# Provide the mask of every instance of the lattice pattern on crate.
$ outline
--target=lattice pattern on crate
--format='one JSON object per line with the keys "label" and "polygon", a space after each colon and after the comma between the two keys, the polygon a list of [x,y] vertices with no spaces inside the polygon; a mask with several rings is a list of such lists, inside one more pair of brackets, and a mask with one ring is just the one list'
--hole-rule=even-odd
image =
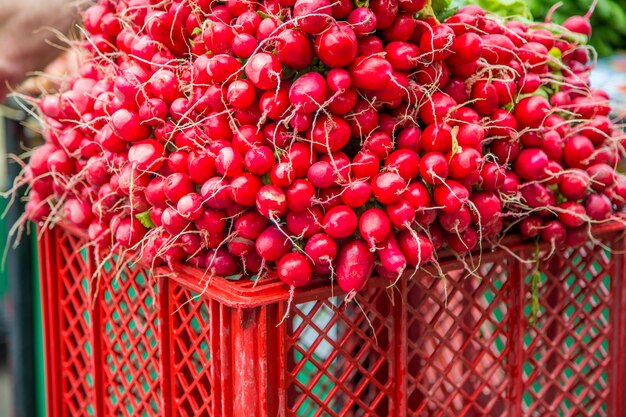
{"label": "lattice pattern on crate", "polygon": [[287,377],[288,414],[303,417],[332,416],[364,416],[389,415],[394,393],[392,385],[393,379],[392,358],[393,318],[391,304],[387,292],[381,288],[364,292],[357,297],[357,301],[346,304],[338,297],[296,305],[288,328],[287,343],[287,358],[288,362]]}
{"label": "lattice pattern on crate", "polygon": [[63,394],[62,405],[62,415],[69,417],[93,416],[95,414],[93,392],[94,383],[93,356],[91,334],[92,318],[90,312],[91,301],[89,287],[90,272],[87,250],[82,247],[83,241],[69,234],[61,234],[57,243],[59,265],[58,275],[59,279],[55,284],[59,286],[60,302],[61,338],[62,344],[61,351]]}
{"label": "lattice pattern on crate", "polygon": [[452,271],[446,274],[445,280],[437,276],[423,276],[409,281],[407,291],[407,344],[408,416],[451,416],[502,415],[505,411],[507,390],[509,382],[506,366],[506,357],[509,350],[509,337],[505,324],[509,314],[506,297],[508,293],[507,268],[510,260],[504,258],[498,263],[485,263],[472,276],[463,270]]}
{"label": "lattice pattern on crate", "polygon": [[524,412],[528,415],[591,416],[606,416],[609,391],[607,371],[610,367],[609,345],[612,329],[609,319],[609,307],[612,303],[610,288],[613,262],[608,251],[600,247],[584,247],[577,250],[558,253],[557,257],[541,268],[542,273],[540,289],[540,310],[536,326],[530,327],[525,339],[525,359],[523,377],[526,388],[523,399]]}
{"label": "lattice pattern on crate", "polygon": [[213,396],[212,387],[210,339],[210,313],[209,309],[210,301],[202,298],[195,298],[194,294],[173,283],[170,285],[171,291],[171,308],[172,372],[172,382],[174,386],[175,415],[181,417],[211,417]]}
{"label": "lattice pattern on crate", "polygon": [[104,362],[103,366],[105,395],[105,415],[119,417],[153,417],[160,416],[161,402],[160,373],[160,357],[158,329],[158,311],[156,303],[156,287],[153,282],[149,282],[142,270],[130,268],[126,263],[121,272],[105,277],[101,280],[101,296],[103,355]]}

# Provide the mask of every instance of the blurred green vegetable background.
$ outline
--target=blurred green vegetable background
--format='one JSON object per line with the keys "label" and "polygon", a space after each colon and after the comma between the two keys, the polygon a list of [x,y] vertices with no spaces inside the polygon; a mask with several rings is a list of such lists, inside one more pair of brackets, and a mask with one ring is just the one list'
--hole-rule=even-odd
{"label": "blurred green vegetable background", "polygon": [[[600,56],[612,55],[619,50],[626,50],[626,0],[599,0],[591,17],[591,22],[593,30],[590,43],[594,46]],[[477,4],[484,9],[505,17],[516,16],[522,16],[526,18],[532,18],[537,21],[543,21],[556,0],[452,0],[452,7],[459,7],[466,4]],[[561,4],[552,17],[553,22],[561,24],[569,17],[575,15],[584,16],[589,9],[593,0],[562,0]]]}
{"label": "blurred green vegetable background", "polygon": [[[599,55],[604,56],[612,54],[621,49],[626,49],[626,0],[599,0],[592,15],[591,20],[593,30],[590,43],[595,47]],[[562,0],[562,6],[557,9],[553,17],[554,23],[561,23],[568,17],[574,15],[584,15],[591,5],[592,0]],[[532,14],[536,20],[543,20],[554,2],[543,0],[526,0],[530,8]]]}

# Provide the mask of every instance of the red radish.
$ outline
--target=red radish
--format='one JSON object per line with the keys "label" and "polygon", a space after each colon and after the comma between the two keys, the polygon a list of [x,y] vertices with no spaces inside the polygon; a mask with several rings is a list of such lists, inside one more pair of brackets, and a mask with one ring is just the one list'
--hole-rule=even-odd
{"label": "red radish", "polygon": [[424,33],[420,41],[420,51],[424,54],[426,54],[426,59],[433,61],[440,61],[452,54],[452,49],[455,38],[455,34],[451,27],[445,24],[441,24],[427,29]]}
{"label": "red radish", "polygon": [[418,268],[422,266],[426,263],[434,259],[434,248],[430,240],[424,235],[407,230],[403,230],[398,234],[397,238],[399,246],[408,263],[414,267]]}
{"label": "red radish", "polygon": [[363,241],[352,239],[347,242],[339,248],[337,259],[336,274],[339,287],[345,292],[351,295],[362,289],[373,272],[374,264],[374,255],[368,248],[367,244]]}
{"label": "red radish", "polygon": [[542,239],[547,242],[551,243],[552,245],[559,246],[565,242],[566,236],[566,229],[562,222],[556,221],[551,221],[544,225],[541,234]]}
{"label": "red radish", "polygon": [[362,36],[374,31],[376,27],[377,23],[377,19],[375,14],[370,8],[364,7],[358,7],[353,10],[349,15],[347,21],[352,27],[356,35]]}
{"label": "red radish", "polygon": [[475,248],[478,242],[479,238],[478,232],[472,227],[468,227],[466,230],[458,234],[456,233],[446,235],[448,246],[454,251],[460,253],[464,253],[469,252]]}
{"label": "red radish", "polygon": [[308,181],[301,179],[297,179],[285,190],[285,194],[287,201],[287,210],[294,212],[301,212],[307,210],[311,205],[316,194],[316,190]]}
{"label": "red radish", "polygon": [[314,149],[318,152],[327,153],[338,151],[346,145],[350,138],[350,128],[347,122],[341,117],[330,115],[332,116],[326,117],[322,116],[318,117],[310,131],[309,137],[313,144]]}
{"label": "red radish", "polygon": [[284,215],[287,210],[287,199],[285,194],[280,188],[273,185],[264,185],[258,192],[256,196],[256,209],[267,218],[272,219]]}
{"label": "red radish", "polygon": [[286,112],[290,105],[288,88],[282,87],[276,91],[267,91],[259,98],[259,107],[263,114],[272,119],[278,119]]}
{"label": "red radish", "polygon": [[478,192],[473,194],[469,197],[472,203],[470,206],[471,213],[471,218],[474,223],[480,227],[484,227],[493,223],[502,217],[502,202],[496,194],[489,192]]}
{"label": "red radish", "polygon": [[256,201],[256,195],[263,185],[261,179],[254,175],[249,173],[242,173],[232,179],[229,189],[230,195],[233,201],[244,206],[254,206]]}
{"label": "red radish", "polygon": [[429,152],[423,156],[420,162],[420,174],[424,180],[430,184],[435,185],[439,184],[448,177],[449,171],[449,165],[444,155],[438,152]]}
{"label": "red radish", "polygon": [[402,194],[403,199],[407,201],[416,211],[428,207],[430,204],[430,194],[428,190],[424,184],[420,182],[413,182],[407,187],[406,191]]}
{"label": "red radish", "polygon": [[235,36],[231,45],[233,53],[239,58],[249,58],[254,52],[258,46],[258,41],[253,35],[246,33],[240,33]]}
{"label": "red radish", "polygon": [[589,176],[585,171],[578,169],[574,169],[564,172],[560,177],[559,190],[564,197],[573,201],[578,200],[583,198],[590,188],[591,180]]}
{"label": "red radish", "polygon": [[546,170],[548,167],[548,157],[542,150],[529,148],[521,151],[515,161],[515,173],[527,180],[533,181],[545,178],[546,174]]}
{"label": "red radish", "polygon": [[373,153],[360,151],[354,158],[352,162],[352,174],[358,178],[370,178],[375,176],[379,171],[380,167],[380,163],[377,157]]}
{"label": "red radish", "polygon": [[[237,235],[245,239],[254,240],[267,228],[267,221],[265,217],[254,211],[249,211],[244,213],[235,220],[234,227]],[[206,230],[211,233],[216,233],[224,228],[226,224],[224,214],[217,211],[205,211],[205,213],[201,219],[206,219],[199,224],[199,219],[195,222],[197,227],[203,230]],[[210,227],[202,227],[200,227],[206,225]],[[210,220],[208,216],[212,217]]]}
{"label": "red radish", "polygon": [[141,240],[147,230],[137,219],[132,217],[120,220],[119,224],[114,228],[115,240],[121,245],[128,248],[135,247]]}
{"label": "red radish", "polygon": [[515,107],[514,112],[515,117],[522,127],[536,128],[540,126],[550,110],[550,105],[545,98],[538,96],[532,96],[520,100]]}
{"label": "red radish", "polygon": [[151,131],[150,126],[142,124],[142,120],[137,113],[124,109],[119,109],[111,115],[111,126],[116,135],[122,139],[129,142],[135,142],[149,137]]}
{"label": "red radish", "polygon": [[342,188],[341,195],[341,201],[345,204],[353,208],[359,208],[366,204],[369,200],[371,196],[372,192],[371,186],[368,182],[364,181],[351,181]]}
{"label": "red radish", "polygon": [[255,88],[249,81],[245,80],[236,80],[229,85],[227,92],[227,99],[231,106],[235,108],[241,109],[249,107],[254,102],[255,98]]}
{"label": "red radish", "polygon": [[391,78],[392,68],[391,64],[383,58],[376,56],[358,56],[349,67],[349,70],[353,85],[358,88],[373,90],[378,90],[386,87]]}
{"label": "red radish", "polygon": [[183,218],[183,216],[179,213],[175,209],[171,207],[166,207],[163,211],[161,218],[162,225],[168,233],[173,235],[177,235],[183,232],[189,225],[189,221]]}
{"label": "red radish", "polygon": [[355,32],[348,24],[341,22],[330,25],[327,29],[316,38],[315,45],[315,51],[320,61],[331,68],[340,68],[349,65],[355,58],[357,54],[357,40]]}
{"label": "red radish", "polygon": [[483,80],[480,80],[473,84],[470,97],[474,101],[473,106],[480,115],[485,116],[489,116],[494,114],[498,108],[498,92],[496,88],[493,84]]}
{"label": "red radish", "polygon": [[244,167],[251,173],[262,176],[269,172],[275,163],[274,155],[270,148],[266,146],[262,146],[258,147],[254,147],[247,151],[244,157]]}
{"label": "red radish", "polygon": [[372,191],[377,200],[384,204],[390,204],[399,200],[406,187],[406,182],[398,174],[391,172],[387,172],[376,175],[372,180]]}
{"label": "red radish", "polygon": [[408,41],[414,33],[416,21],[413,15],[409,13],[398,13],[390,26],[381,31],[382,38],[388,42],[399,41]]}
{"label": "red radish", "polygon": [[542,208],[549,207],[551,202],[551,195],[546,187],[538,183],[527,183],[521,188],[521,192],[523,199],[528,206],[532,209]]}
{"label": "red radish", "polygon": [[335,171],[330,163],[326,161],[319,161],[313,164],[312,164],[307,173],[307,178],[311,183],[314,186],[318,188],[325,188],[329,187],[334,184],[336,179],[336,175]]}
{"label": "red radish", "polygon": [[586,168],[590,163],[590,158],[594,151],[593,143],[585,136],[578,135],[570,138],[565,142],[563,153],[563,159],[568,166],[572,168]]}
{"label": "red radish", "polygon": [[452,233],[460,233],[466,230],[470,226],[471,220],[470,212],[468,208],[464,206],[458,212],[454,213],[447,213],[444,211],[439,214],[439,223],[443,229],[447,232]]}
{"label": "red radish", "polygon": [[588,16],[572,16],[567,19],[563,22],[563,27],[573,32],[585,35],[585,36],[589,37],[591,36],[592,28]]}
{"label": "red radish", "polygon": [[226,248],[221,248],[216,250],[212,250],[207,253],[205,263],[207,268],[213,275],[225,277],[236,274],[238,269],[236,257],[227,252]]}
{"label": "red radish", "polygon": [[614,184],[616,180],[616,174],[613,168],[607,164],[600,163],[589,166],[586,171],[590,178],[591,182],[591,187],[597,191],[601,191],[610,186]]}
{"label": "red radish", "polygon": [[393,147],[393,140],[389,134],[380,130],[376,130],[369,135],[363,144],[362,150],[370,152],[377,156],[380,160],[387,158]]}
{"label": "red radish", "polygon": [[315,206],[300,212],[295,212],[291,211],[287,213],[286,220],[287,227],[294,236],[308,238],[317,233],[322,231],[323,212],[320,208]]}
{"label": "red radish", "polygon": [[468,199],[469,195],[468,189],[456,181],[452,180],[448,180],[434,187],[433,194],[433,198],[436,204],[441,207],[442,211],[449,213],[457,213]]}
{"label": "red radish", "polygon": [[456,179],[468,177],[478,170],[478,165],[482,156],[475,148],[466,148],[455,154],[449,159],[449,174],[450,178]]}
{"label": "red radish", "polygon": [[352,234],[357,230],[358,222],[357,216],[351,208],[345,205],[338,205],[328,210],[324,216],[322,224],[326,234],[336,239],[346,238]]}
{"label": "red radish", "polygon": [[270,175],[270,181],[275,185],[282,187],[287,187],[292,183],[295,178],[295,173],[293,169],[292,165],[287,162],[282,162],[273,166]]}
{"label": "red radish", "polygon": [[277,87],[282,73],[282,66],[277,57],[273,55],[263,52],[251,56],[245,68],[245,73],[251,83],[256,87],[262,90],[271,90]]}
{"label": "red radish", "polygon": [[419,173],[419,165],[420,159],[417,152],[407,149],[400,149],[391,153],[385,160],[385,169],[391,172],[395,172],[407,182],[416,177]]}
{"label": "red radish", "polygon": [[504,184],[506,177],[506,170],[501,166],[499,164],[487,162],[483,166],[480,172],[481,180],[480,184],[482,189],[486,191],[495,191],[500,189]]}
{"label": "red radish", "polygon": [[369,8],[373,11],[376,16],[377,20],[376,29],[383,29],[389,27],[393,22],[397,14],[399,8],[397,0],[372,0],[369,4]]}
{"label": "red radish", "polygon": [[413,207],[408,201],[402,199],[397,202],[386,206],[386,211],[388,216],[391,222],[394,226],[400,230],[408,229],[412,223],[415,219],[416,215],[416,211]]}
{"label": "red radish", "polygon": [[242,257],[254,252],[255,250],[254,242],[250,240],[244,239],[240,237],[234,237],[228,241],[227,246],[229,253],[233,255],[238,257]]}
{"label": "red radish", "polygon": [[523,235],[529,237],[534,237],[538,236],[541,232],[543,228],[544,222],[542,218],[537,216],[531,216],[524,219],[520,224],[520,230]]}
{"label": "red radish", "polygon": [[397,145],[398,149],[409,149],[418,152],[421,150],[421,130],[416,126],[409,126],[402,129],[398,134],[396,140]]}
{"label": "red radish", "polygon": [[589,231],[588,226],[585,225],[574,228],[567,228],[567,234],[565,242],[565,245],[572,248],[576,248],[581,246],[585,244],[589,236]]}
{"label": "red radish", "polygon": [[382,265],[385,269],[396,274],[396,278],[399,277],[406,268],[407,264],[406,258],[402,252],[394,234],[390,234],[388,237],[377,250],[378,255]]}
{"label": "red radish", "polygon": [[587,214],[592,221],[602,221],[607,219],[610,217],[612,209],[610,200],[605,195],[601,194],[592,194],[587,197],[585,204],[585,210]]}
{"label": "red radish", "polygon": [[326,81],[322,75],[314,72],[308,72],[297,78],[292,85],[289,91],[289,101],[295,106],[296,110],[301,112],[310,113],[319,108],[326,99],[327,97],[327,88]]}
{"label": "red radish", "polygon": [[291,247],[291,243],[283,233],[277,226],[271,225],[260,234],[256,240],[255,247],[258,254],[263,258],[269,261],[276,261],[289,251]]}
{"label": "red radish", "polygon": [[137,169],[141,171],[154,172],[158,171],[164,163],[165,147],[159,142],[152,139],[146,139],[146,140],[133,144],[128,151],[128,158],[129,162],[134,163]]}
{"label": "red radish", "polygon": [[91,207],[88,202],[79,200],[78,198],[71,197],[65,202],[64,207],[64,215],[67,220],[81,228],[86,229],[89,225],[93,219]]}
{"label": "red radish", "polygon": [[422,147],[425,152],[438,152],[445,153],[451,150],[452,146],[452,128],[446,124],[439,125],[431,124],[422,132]]}
{"label": "red radish", "polygon": [[217,171],[221,174],[228,177],[233,177],[242,173],[243,171],[243,158],[240,153],[236,152],[232,147],[224,147],[219,151],[215,161],[216,165]]}
{"label": "red radish", "polygon": [[577,227],[582,225],[585,221],[586,214],[585,207],[579,203],[573,202],[564,202],[559,204],[557,212],[559,220],[566,226],[571,227]]}
{"label": "red radish", "polygon": [[398,5],[399,3],[399,9],[411,13],[415,13],[419,12],[424,8],[428,1],[422,0],[399,0]]}
{"label": "red radish", "polygon": [[378,244],[384,241],[389,235],[391,231],[391,224],[389,218],[383,210],[376,208],[371,208],[362,213],[359,220],[359,232],[370,248],[376,248]]}
{"label": "red radish", "polygon": [[477,60],[482,56],[483,45],[482,38],[477,34],[469,32],[456,37],[454,41],[453,47],[455,54],[454,56],[466,62],[472,62]]}
{"label": "red radish", "polygon": [[277,276],[286,284],[293,287],[298,287],[306,285],[310,280],[313,272],[310,263],[304,255],[296,252],[294,252],[283,255],[277,263]]}
{"label": "red radish", "polygon": [[184,219],[189,220],[196,220],[202,216],[203,208],[202,198],[199,194],[195,193],[189,193],[180,198],[177,203],[176,207],[178,212]]}
{"label": "red radish", "polygon": [[233,203],[230,197],[229,186],[229,181],[218,177],[212,177],[203,184],[200,191],[204,200],[204,204],[208,207],[216,209],[224,209]]}
{"label": "red radish", "polygon": [[331,164],[337,176],[337,182],[342,183],[346,182],[350,176],[350,169],[351,169],[349,157],[345,153],[341,152],[336,152],[329,155],[323,155],[320,159]]}
{"label": "red radish", "polygon": [[316,34],[322,32],[327,27],[330,20],[331,6],[329,0],[296,0],[293,9],[296,25],[304,32],[311,34]]}
{"label": "red radish", "polygon": [[335,258],[336,258],[338,249],[335,240],[326,234],[322,233],[318,233],[310,237],[307,241],[305,247],[305,252],[317,269],[325,267],[329,269],[325,272],[330,272],[330,268]]}
{"label": "red radish", "polygon": [[367,56],[379,53],[384,51],[382,40],[378,37],[373,35],[368,35],[370,36],[365,36],[357,40],[357,56]]}
{"label": "red radish", "polygon": [[441,92],[434,92],[430,97],[426,95],[424,102],[421,103],[419,110],[419,116],[428,125],[445,123],[447,114],[458,104],[448,95]]}
{"label": "red radish", "polygon": [[344,69],[338,69],[336,68],[329,71],[326,77],[329,89],[334,92],[343,91],[349,89],[351,85],[351,81],[349,73]]}
{"label": "red radish", "polygon": [[231,48],[235,34],[230,25],[220,22],[209,21],[209,23],[203,32],[203,40],[208,50],[212,51],[216,54],[220,54],[227,53]]}

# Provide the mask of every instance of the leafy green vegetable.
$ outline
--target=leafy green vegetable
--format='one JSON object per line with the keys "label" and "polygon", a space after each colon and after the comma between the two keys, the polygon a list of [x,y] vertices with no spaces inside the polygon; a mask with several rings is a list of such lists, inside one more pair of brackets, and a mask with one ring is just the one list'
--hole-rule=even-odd
{"label": "leafy green vegetable", "polygon": [[149,229],[157,227],[156,226],[152,221],[150,215],[152,209],[149,209],[145,211],[136,215],[135,216],[136,219],[145,227]]}
{"label": "leafy green vegetable", "polygon": [[527,0],[453,0],[451,6],[456,8],[464,6],[464,5],[473,4],[477,5],[490,12],[503,17],[522,17],[528,19],[532,19],[532,15]]}

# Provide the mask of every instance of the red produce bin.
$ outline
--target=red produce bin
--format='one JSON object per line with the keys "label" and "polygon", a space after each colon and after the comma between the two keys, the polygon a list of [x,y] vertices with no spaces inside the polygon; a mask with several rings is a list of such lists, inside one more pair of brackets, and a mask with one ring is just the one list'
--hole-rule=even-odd
{"label": "red produce bin", "polygon": [[559,251],[551,260],[540,264],[539,311],[535,324],[531,322],[531,279],[534,262],[520,262],[519,257],[533,259],[534,244],[510,244],[508,250],[485,251],[472,259],[478,267],[470,276],[456,259],[441,261],[447,279],[423,273],[387,289],[389,283],[375,280],[352,303],[343,303],[343,297],[323,279],[296,293],[290,317],[279,325],[287,309],[288,290],[279,281],[231,281],[203,276],[202,271],[183,266],[174,274],[164,268],[149,276],[145,270],[125,264],[119,270],[106,264],[99,280],[90,279],[97,267],[92,250],[84,249],[85,237],[78,231],[60,227],[44,232],[40,245],[44,301],[49,416],[179,416],[184,417],[333,416],[626,416],[626,300],[623,227],[613,224],[598,227],[593,235],[605,245],[588,245],[576,250]]}

